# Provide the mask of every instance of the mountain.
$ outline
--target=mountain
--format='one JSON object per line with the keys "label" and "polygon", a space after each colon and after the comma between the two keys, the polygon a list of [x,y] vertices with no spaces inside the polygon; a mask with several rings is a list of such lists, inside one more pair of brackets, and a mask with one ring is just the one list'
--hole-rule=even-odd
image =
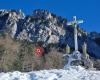
{"label": "mountain", "polygon": [[[19,11],[13,10],[0,10],[0,32],[1,34],[7,32],[13,39],[20,40],[25,40],[34,43],[41,41],[42,41],[44,46],[47,46],[49,44],[59,44],[56,46],[62,48],[68,44],[71,48],[72,49],[74,49],[74,43],[73,34],[74,30],[73,26],[68,26],[67,23],[67,19],[60,17],[62,16],[57,16],[54,14],[47,11],[47,10],[38,9],[33,11],[33,15],[29,16],[24,14],[20,9]],[[89,33],[83,30],[78,26],[78,36],[79,50],[82,51],[81,45],[82,46],[84,42],[86,42],[88,46],[88,52],[91,56],[96,58],[100,58],[100,41],[100,34],[99,34],[99,38],[97,38],[93,39],[93,38],[98,36],[98,35],[91,35],[94,33]]]}
{"label": "mountain", "polygon": [[100,46],[100,33],[94,32],[90,32],[89,36]]}

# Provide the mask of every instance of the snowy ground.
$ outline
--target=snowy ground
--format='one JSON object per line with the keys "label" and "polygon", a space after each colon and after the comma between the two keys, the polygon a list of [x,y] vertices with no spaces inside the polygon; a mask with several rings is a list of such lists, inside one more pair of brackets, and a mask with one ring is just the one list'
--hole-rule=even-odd
{"label": "snowy ground", "polygon": [[46,70],[36,71],[25,73],[18,72],[18,71],[6,73],[0,73],[0,80],[100,80],[100,71],[85,70],[85,69],[79,66],[77,67],[73,66],[75,67],[65,68],[67,69],[62,69],[56,70],[58,69],[50,70]]}

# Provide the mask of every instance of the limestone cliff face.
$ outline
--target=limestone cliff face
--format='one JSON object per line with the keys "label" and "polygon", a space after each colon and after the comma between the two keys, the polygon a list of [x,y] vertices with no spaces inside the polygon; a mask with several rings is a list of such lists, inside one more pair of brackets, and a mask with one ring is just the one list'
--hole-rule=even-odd
{"label": "limestone cliff face", "polygon": [[[23,12],[21,10],[17,11],[13,10],[0,10],[0,33],[8,32],[11,37],[18,40],[24,40],[35,43],[35,42],[39,42],[40,41],[44,42],[44,46],[48,46],[47,45],[52,43],[54,44],[58,44],[58,47],[63,47],[63,46],[68,44],[73,50],[74,46],[73,31],[73,26],[67,26],[67,21],[66,19],[51,13],[46,10],[42,10],[38,9],[33,11],[33,15],[29,16],[25,16]],[[92,38],[88,33],[84,31],[80,28],[78,26],[78,37],[79,47],[80,51],[82,49],[81,47],[84,42],[86,42],[88,45],[88,53],[90,53],[90,55],[96,57],[96,58],[100,58],[100,47]]]}

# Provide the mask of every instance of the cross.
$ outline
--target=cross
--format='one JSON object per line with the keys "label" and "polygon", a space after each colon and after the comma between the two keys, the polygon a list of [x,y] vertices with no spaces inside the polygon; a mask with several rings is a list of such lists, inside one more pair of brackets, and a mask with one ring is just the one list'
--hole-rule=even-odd
{"label": "cross", "polygon": [[78,51],[78,46],[77,33],[77,25],[84,22],[82,21],[84,20],[77,20],[75,15],[74,17],[73,15],[73,21],[67,23],[67,25],[74,25],[74,41],[75,47],[75,51]]}

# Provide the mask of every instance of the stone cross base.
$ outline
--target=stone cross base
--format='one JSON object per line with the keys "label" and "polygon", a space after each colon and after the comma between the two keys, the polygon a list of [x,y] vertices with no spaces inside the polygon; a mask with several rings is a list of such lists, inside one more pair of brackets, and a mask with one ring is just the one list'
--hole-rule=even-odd
{"label": "stone cross base", "polygon": [[65,68],[71,66],[79,66],[80,65],[86,68],[87,69],[93,69],[93,65],[92,61],[88,58],[88,59],[83,55],[81,55],[83,54],[78,51],[75,51],[71,54],[69,54],[65,56],[66,64],[64,67]]}

